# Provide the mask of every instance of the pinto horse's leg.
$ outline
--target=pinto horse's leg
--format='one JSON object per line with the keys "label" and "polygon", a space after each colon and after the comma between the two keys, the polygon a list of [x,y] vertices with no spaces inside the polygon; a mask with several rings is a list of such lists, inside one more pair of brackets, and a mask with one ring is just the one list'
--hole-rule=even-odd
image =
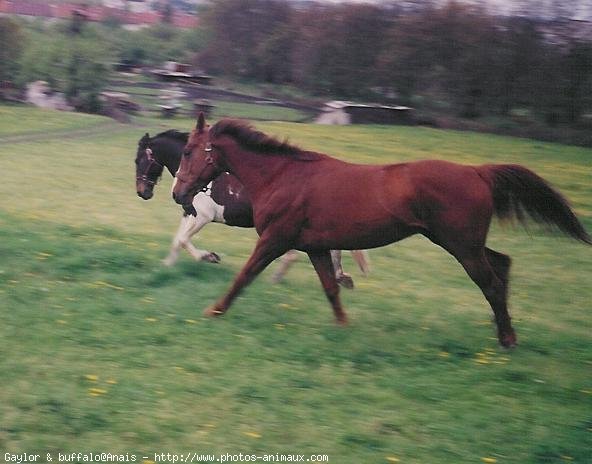
{"label": "pinto horse's leg", "polygon": [[298,258],[298,250],[290,250],[281,257],[279,266],[272,278],[272,283],[278,283],[282,281],[289,268]]}
{"label": "pinto horse's leg", "polygon": [[331,257],[337,283],[348,289],[354,289],[354,283],[352,277],[348,274],[344,272],[341,261],[342,255],[341,250],[331,250]]}
{"label": "pinto horse's leg", "polygon": [[263,271],[268,265],[288,250],[282,243],[281,239],[274,238],[272,234],[264,233],[259,239],[255,248],[251,256],[236,278],[232,286],[225,296],[212,306],[208,308],[204,311],[204,315],[212,317],[222,315],[227,311],[229,307],[245,286],[249,285],[259,273]]}
{"label": "pinto horse's leg", "polygon": [[511,324],[511,320],[507,308],[507,295],[510,258],[502,254],[486,248],[484,248],[478,253],[470,256],[458,257],[457,258],[473,281],[479,286],[488,302],[489,302],[494,313],[497,327],[498,337],[500,344],[505,347],[514,347],[517,343],[517,338]]}
{"label": "pinto horse's leg", "polygon": [[180,249],[183,248],[197,261],[203,260],[216,263],[221,260],[216,253],[203,250],[198,250],[191,242],[191,237],[198,233],[204,226],[212,221],[210,217],[199,213],[197,217],[189,215],[182,217],[178,230],[173,240],[169,254],[163,261],[164,265],[171,266],[177,261]]}
{"label": "pinto horse's leg", "polygon": [[347,316],[342,307],[339,296],[339,287],[335,276],[335,272],[332,260],[331,254],[328,250],[321,252],[308,252],[309,257],[318,275],[326,295],[332,307],[337,323],[341,325],[347,325]]}

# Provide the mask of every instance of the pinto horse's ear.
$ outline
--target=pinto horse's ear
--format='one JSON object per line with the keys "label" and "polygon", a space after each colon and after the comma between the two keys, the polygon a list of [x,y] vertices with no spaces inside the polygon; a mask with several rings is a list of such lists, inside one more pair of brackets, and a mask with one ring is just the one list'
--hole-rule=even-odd
{"label": "pinto horse's ear", "polygon": [[198,132],[199,133],[203,133],[205,128],[205,117],[203,112],[200,112],[198,118],[196,128]]}
{"label": "pinto horse's ear", "polygon": [[148,132],[140,139],[139,144],[142,147],[148,146],[147,145],[150,140],[150,137]]}

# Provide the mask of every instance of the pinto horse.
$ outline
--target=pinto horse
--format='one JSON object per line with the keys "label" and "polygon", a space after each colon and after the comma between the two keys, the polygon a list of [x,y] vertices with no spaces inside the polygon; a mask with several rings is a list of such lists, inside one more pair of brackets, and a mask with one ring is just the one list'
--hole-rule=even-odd
{"label": "pinto horse", "polygon": [[563,233],[590,245],[592,241],[562,195],[535,173],[522,166],[509,164],[469,166],[436,160],[384,165],[364,165],[348,163],[323,154],[304,150],[263,134],[247,124],[225,119],[208,128],[202,113],[186,145],[172,196],[180,204],[188,204],[195,193],[214,178],[226,171],[236,176],[245,187],[252,200],[255,226],[259,236],[255,249],[228,292],[204,313],[210,317],[224,314],[238,294],[271,262],[290,248],[306,251],[317,273],[339,324],[346,324],[347,318],[339,299],[339,288],[335,281],[329,249],[364,249],[383,246],[420,233],[453,255],[484,294],[494,313],[499,342],[506,347],[516,346],[517,340],[507,308],[510,257],[484,246],[493,214],[503,218],[514,216],[523,221],[527,212],[534,220],[555,226]]}
{"label": "pinto horse", "polygon": [[[211,222],[223,223],[230,226],[245,227],[253,227],[253,214],[250,199],[243,186],[235,177],[227,173],[223,173],[215,179],[204,189],[195,195],[182,218],[177,232],[173,240],[169,254],[163,261],[166,266],[172,266],[178,259],[179,251],[183,248],[197,261],[203,260],[208,262],[217,263],[220,259],[217,253],[197,249],[191,242],[191,237],[198,233],[204,226]],[[165,168],[174,176],[179,166],[184,147],[187,142],[189,133],[169,130],[152,137],[147,133],[139,140],[136,156],[136,188],[138,196],[146,200],[152,198],[154,189]],[[338,282],[347,288],[353,288],[353,278],[342,270],[340,251],[332,251],[332,256]],[[282,257],[279,267],[272,278],[275,283],[281,281],[292,263],[297,259],[298,253],[292,249]],[[352,255],[364,274],[368,272],[368,259],[365,251],[353,250]]]}

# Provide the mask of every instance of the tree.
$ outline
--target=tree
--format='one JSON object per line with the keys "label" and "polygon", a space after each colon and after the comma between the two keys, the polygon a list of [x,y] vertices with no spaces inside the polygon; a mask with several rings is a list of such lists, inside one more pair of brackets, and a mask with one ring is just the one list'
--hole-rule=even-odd
{"label": "tree", "polygon": [[267,72],[261,69],[266,67],[260,55],[266,50],[277,50],[276,45],[271,42],[273,36],[280,37],[280,31],[289,23],[291,8],[289,4],[279,0],[221,0],[212,3],[203,15],[203,25],[209,30],[210,42],[207,48],[201,54],[200,61],[206,70],[212,72],[221,72],[242,77],[259,78]]}
{"label": "tree", "polygon": [[24,35],[19,24],[10,18],[6,17],[0,17],[0,42],[2,45],[0,48],[0,81],[14,81],[19,68],[19,60],[23,51]]}

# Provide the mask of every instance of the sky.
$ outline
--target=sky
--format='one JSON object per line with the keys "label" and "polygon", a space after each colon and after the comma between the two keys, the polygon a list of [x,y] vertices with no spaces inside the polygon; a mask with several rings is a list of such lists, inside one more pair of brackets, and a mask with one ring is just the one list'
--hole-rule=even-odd
{"label": "sky", "polygon": [[[491,13],[509,14],[521,12],[529,12],[535,15],[541,14],[541,12],[548,11],[553,8],[553,5],[558,5],[561,10],[562,14],[572,19],[576,19],[592,21],[592,0],[458,0],[463,3],[483,4]],[[374,3],[376,4],[385,3],[385,0],[323,0],[321,1],[336,3]],[[444,2],[449,0],[437,0]],[[391,2],[394,0],[386,0]],[[416,2],[422,0],[415,0]]]}

